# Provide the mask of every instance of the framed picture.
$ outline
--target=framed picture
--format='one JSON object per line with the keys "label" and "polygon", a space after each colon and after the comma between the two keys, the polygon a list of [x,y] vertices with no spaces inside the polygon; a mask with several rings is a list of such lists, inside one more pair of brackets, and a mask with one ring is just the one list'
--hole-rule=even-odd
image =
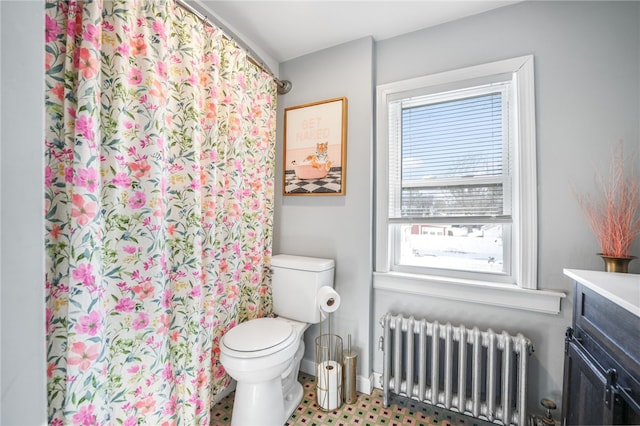
{"label": "framed picture", "polygon": [[347,101],[346,96],[313,103],[286,108],[284,119],[284,152],[283,195],[345,195],[346,182]]}

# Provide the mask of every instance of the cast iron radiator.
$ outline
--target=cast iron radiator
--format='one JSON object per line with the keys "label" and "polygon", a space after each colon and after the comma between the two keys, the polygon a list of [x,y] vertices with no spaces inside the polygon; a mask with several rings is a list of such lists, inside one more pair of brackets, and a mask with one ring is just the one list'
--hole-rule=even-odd
{"label": "cast iron radiator", "polygon": [[453,326],[449,323],[443,324],[387,313],[380,321],[383,328],[382,346],[383,354],[383,370],[382,381],[384,406],[388,408],[390,392],[405,397],[498,424],[523,426],[527,424],[526,417],[527,358],[534,350],[529,339],[520,334],[513,336],[505,332],[498,334],[491,330],[481,331],[476,327]]}

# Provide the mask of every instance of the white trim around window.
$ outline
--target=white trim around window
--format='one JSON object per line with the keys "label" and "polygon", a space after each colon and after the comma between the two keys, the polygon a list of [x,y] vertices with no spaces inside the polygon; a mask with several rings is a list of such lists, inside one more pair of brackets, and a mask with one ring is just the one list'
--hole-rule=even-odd
{"label": "white trim around window", "polygon": [[566,297],[565,293],[555,291],[523,289],[512,285],[506,285],[468,280],[451,279],[443,277],[430,276],[392,272],[374,272],[373,283],[374,289],[406,294],[431,297],[503,307],[538,312],[548,314],[559,314],[561,306],[561,300]]}
{"label": "white trim around window", "polygon": [[[374,289],[439,297],[555,314],[559,312],[561,299],[565,297],[564,293],[537,289],[537,208],[535,106],[534,71],[533,56],[529,55],[432,75],[381,85],[377,89],[376,239]],[[388,143],[389,125],[388,106],[390,101],[421,94],[442,92],[504,78],[511,78],[515,91],[517,110],[515,133],[516,141],[512,146],[515,156],[513,188],[516,200],[513,206],[513,229],[515,241],[511,254],[514,260],[513,283],[507,283],[478,279],[464,279],[451,276],[429,275],[399,271],[392,268],[390,246],[392,242],[389,223],[389,147]]]}

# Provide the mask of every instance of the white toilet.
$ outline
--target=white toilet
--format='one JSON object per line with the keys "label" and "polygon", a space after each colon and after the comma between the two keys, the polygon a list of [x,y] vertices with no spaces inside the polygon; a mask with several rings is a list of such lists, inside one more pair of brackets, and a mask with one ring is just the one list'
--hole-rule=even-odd
{"label": "white toilet", "polygon": [[220,351],[220,360],[226,371],[237,383],[231,425],[236,426],[256,426],[283,425],[301,401],[303,394],[302,386],[297,379],[301,360],[304,354],[303,334],[310,324],[319,323],[322,319],[316,298],[317,291],[324,286],[333,287],[334,273],[334,260],[288,255],[277,255],[272,257],[272,287],[275,318],[260,318],[241,323],[226,333],[221,340]]}

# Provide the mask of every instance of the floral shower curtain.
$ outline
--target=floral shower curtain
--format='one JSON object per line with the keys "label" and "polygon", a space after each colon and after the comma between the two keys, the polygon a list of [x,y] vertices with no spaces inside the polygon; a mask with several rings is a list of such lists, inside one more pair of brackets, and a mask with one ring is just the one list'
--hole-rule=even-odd
{"label": "floral shower curtain", "polygon": [[264,268],[271,257],[276,93],[273,79],[248,61],[245,53],[220,33],[169,0],[125,1],[47,1],[46,6],[46,124],[45,197],[47,266],[46,296],[49,423],[55,425],[138,425],[208,424],[211,399],[229,382],[218,360],[220,337],[237,323],[271,313],[269,280]]}

